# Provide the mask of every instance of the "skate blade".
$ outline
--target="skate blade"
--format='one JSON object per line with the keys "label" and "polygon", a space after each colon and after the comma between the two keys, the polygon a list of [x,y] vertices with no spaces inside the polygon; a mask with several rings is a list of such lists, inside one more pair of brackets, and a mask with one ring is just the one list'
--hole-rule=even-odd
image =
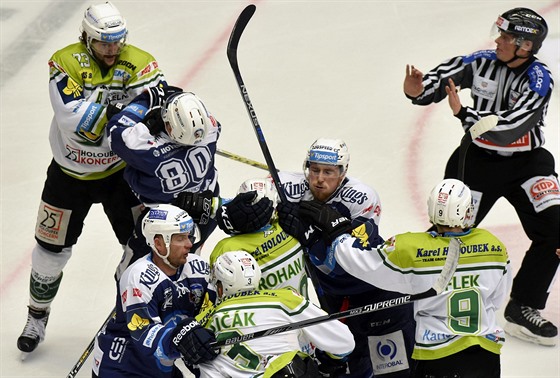
{"label": "skate blade", "polygon": [[28,352],[21,352],[21,357],[20,355],[21,361],[27,360],[26,359],[30,353]]}
{"label": "skate blade", "polygon": [[539,345],[548,346],[555,346],[557,342],[557,337],[543,337],[535,335],[526,328],[517,324],[509,322],[506,322],[504,329],[506,333],[521,340],[531,342]]}

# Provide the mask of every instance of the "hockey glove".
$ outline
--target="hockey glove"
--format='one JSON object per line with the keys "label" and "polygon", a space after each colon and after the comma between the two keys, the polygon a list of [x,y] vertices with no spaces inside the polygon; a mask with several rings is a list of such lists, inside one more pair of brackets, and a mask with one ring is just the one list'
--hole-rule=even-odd
{"label": "hockey glove", "polygon": [[156,86],[157,87],[152,87],[146,90],[148,98],[148,109],[152,109],[154,107],[159,106],[163,106],[165,102],[168,98],[174,94],[183,92],[182,88],[171,86],[164,87]]}
{"label": "hockey glove", "polygon": [[172,204],[186,211],[193,219],[197,224],[204,225],[208,224],[212,214],[213,206],[213,193],[211,190],[207,190],[200,193],[188,192],[181,192],[178,196],[172,203]]}
{"label": "hockey glove", "polygon": [[211,345],[217,341],[212,331],[203,327],[193,318],[185,318],[171,331],[172,343],[173,345],[181,355],[182,359],[189,365],[195,365],[213,360],[219,355],[219,349],[214,349]]}
{"label": "hockey glove", "polygon": [[345,375],[347,367],[347,364],[344,359],[338,359],[330,356],[328,353],[318,349],[315,350],[315,356],[319,364],[319,373],[321,377],[335,378],[340,377]]}
{"label": "hockey glove", "polygon": [[142,122],[145,124],[148,129],[150,134],[154,136],[158,135],[161,132],[165,131],[165,126],[161,114],[161,106],[157,106],[149,110]]}
{"label": "hockey glove", "polygon": [[107,120],[109,120],[115,115],[121,112],[126,106],[126,104],[121,103],[117,103],[115,104],[111,104],[107,105],[106,110],[106,116]]}
{"label": "hockey glove", "polygon": [[257,196],[256,190],[244,193],[240,193],[230,202],[221,206],[217,212],[217,222],[221,230],[228,234],[247,233],[256,231],[268,224],[272,216],[274,210],[272,201],[268,198],[264,197],[257,202],[253,203]]}
{"label": "hockey glove", "polygon": [[328,205],[315,200],[311,201],[302,201],[300,204],[300,214],[303,219],[313,225],[321,231],[323,239],[328,245],[339,236],[346,233],[350,233],[353,228],[351,220],[344,216]]}
{"label": "hockey glove", "polygon": [[300,214],[300,206],[298,203],[288,202],[280,202],[277,206],[279,224],[285,232],[298,240],[303,246],[308,247],[315,243],[320,237],[319,231],[308,222],[303,220]]}

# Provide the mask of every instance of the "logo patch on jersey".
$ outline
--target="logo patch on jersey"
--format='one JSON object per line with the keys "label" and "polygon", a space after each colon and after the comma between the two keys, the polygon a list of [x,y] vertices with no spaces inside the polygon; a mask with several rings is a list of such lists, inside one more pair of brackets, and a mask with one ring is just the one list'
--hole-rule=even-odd
{"label": "logo patch on jersey", "polygon": [[369,246],[369,242],[368,240],[369,236],[367,233],[366,225],[365,224],[361,224],[361,225],[357,227],[352,230],[352,236],[358,239],[364,248]]}
{"label": "logo patch on jersey", "polygon": [[531,89],[537,93],[542,97],[546,96],[550,86],[550,77],[548,73],[542,65],[537,62],[535,62],[530,65],[528,72],[529,78],[529,85]]}
{"label": "logo patch on jersey", "polygon": [[66,104],[77,99],[82,97],[83,91],[82,86],[77,83],[70,77],[66,77],[66,78],[60,81],[57,85],[59,89],[63,102]]}
{"label": "logo patch on jersey", "polygon": [[490,80],[486,78],[478,76],[473,77],[473,83],[471,89],[472,93],[477,96],[491,101],[495,99],[498,87],[498,83],[494,80]]}
{"label": "logo patch on jersey", "polygon": [[546,177],[542,176],[534,177],[526,181],[522,186],[534,208],[535,212],[540,212],[554,205],[560,205],[560,192],[558,180],[555,176],[551,175]]}
{"label": "logo patch on jersey", "polygon": [[135,313],[132,317],[131,321],[128,323],[127,328],[132,331],[140,330],[149,325],[150,323],[148,319],[143,318],[136,314]]}
{"label": "logo patch on jersey", "polygon": [[159,268],[152,264],[148,264],[148,265],[145,271],[140,274],[140,283],[144,285],[149,289],[150,289],[152,288],[150,287],[159,281],[160,273]]}
{"label": "logo patch on jersey", "polygon": [[368,336],[369,349],[375,376],[408,369],[409,367],[404,340],[403,334],[401,330],[382,336]]}

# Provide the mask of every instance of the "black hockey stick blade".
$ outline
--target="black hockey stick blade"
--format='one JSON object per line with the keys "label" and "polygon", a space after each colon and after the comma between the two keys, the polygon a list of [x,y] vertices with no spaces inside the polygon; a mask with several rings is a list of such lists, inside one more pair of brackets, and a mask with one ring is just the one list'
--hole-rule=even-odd
{"label": "black hockey stick blade", "polygon": [[102,325],[99,330],[86,348],[70,372],[68,373],[67,378],[72,378],[76,377],[81,368],[88,358],[93,350],[96,338],[98,333],[106,327],[109,322],[116,314],[116,308],[113,309]]}
{"label": "black hockey stick blade", "polygon": [[417,300],[423,299],[435,296],[444,291],[451,280],[455,272],[459,262],[461,241],[456,238],[452,238],[449,245],[448,252],[445,263],[439,275],[434,284],[430,289],[422,293],[405,295],[403,296],[336,313],[324,315],[313,319],[308,319],[293,323],[251,333],[239,336],[234,336],[218,340],[214,345],[217,347],[234,344],[284,332],[302,328],[318,324],[323,322],[365,314],[389,308],[405,305]]}
{"label": "black hockey stick blade", "polygon": [[243,32],[248,23],[252,17],[256,10],[256,6],[254,4],[250,4],[241,12],[235,24],[230,36],[227,47],[227,56],[231,66],[238,67],[237,58],[237,50],[240,39]]}
{"label": "black hockey stick blade", "polygon": [[472,142],[480,136],[486,132],[490,130],[496,126],[498,122],[498,116],[494,115],[490,115],[482,118],[473,125],[469,130],[462,138],[460,143],[459,154],[459,162],[458,177],[460,181],[464,181],[464,177],[466,161],[466,157],[467,151]]}

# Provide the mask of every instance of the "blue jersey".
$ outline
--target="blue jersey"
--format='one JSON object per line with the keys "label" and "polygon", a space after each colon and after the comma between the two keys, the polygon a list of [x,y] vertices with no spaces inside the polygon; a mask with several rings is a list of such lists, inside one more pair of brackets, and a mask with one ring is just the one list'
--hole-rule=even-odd
{"label": "blue jersey", "polygon": [[125,270],[119,282],[116,310],[116,315],[97,336],[93,357],[93,371],[100,377],[124,376],[145,377],[172,377],[174,359],[181,358],[176,349],[171,347],[171,332],[184,317],[193,317],[211,302],[215,302],[215,291],[208,288],[209,264],[196,254],[189,254],[187,262],[184,266],[180,267],[174,276],[169,277],[153,262],[150,254],[140,259]]}
{"label": "blue jersey", "polygon": [[202,142],[194,146],[186,146],[173,141],[164,131],[153,137],[142,121],[148,111],[145,96],[140,95],[120,113],[112,117],[108,124],[109,140],[111,148],[127,164],[124,174],[125,179],[141,201],[148,205],[158,203],[171,203],[182,191],[197,192],[212,190],[216,195],[218,190],[217,181],[218,175],[215,166],[216,145],[221,131],[221,125],[211,116],[212,126]]}

